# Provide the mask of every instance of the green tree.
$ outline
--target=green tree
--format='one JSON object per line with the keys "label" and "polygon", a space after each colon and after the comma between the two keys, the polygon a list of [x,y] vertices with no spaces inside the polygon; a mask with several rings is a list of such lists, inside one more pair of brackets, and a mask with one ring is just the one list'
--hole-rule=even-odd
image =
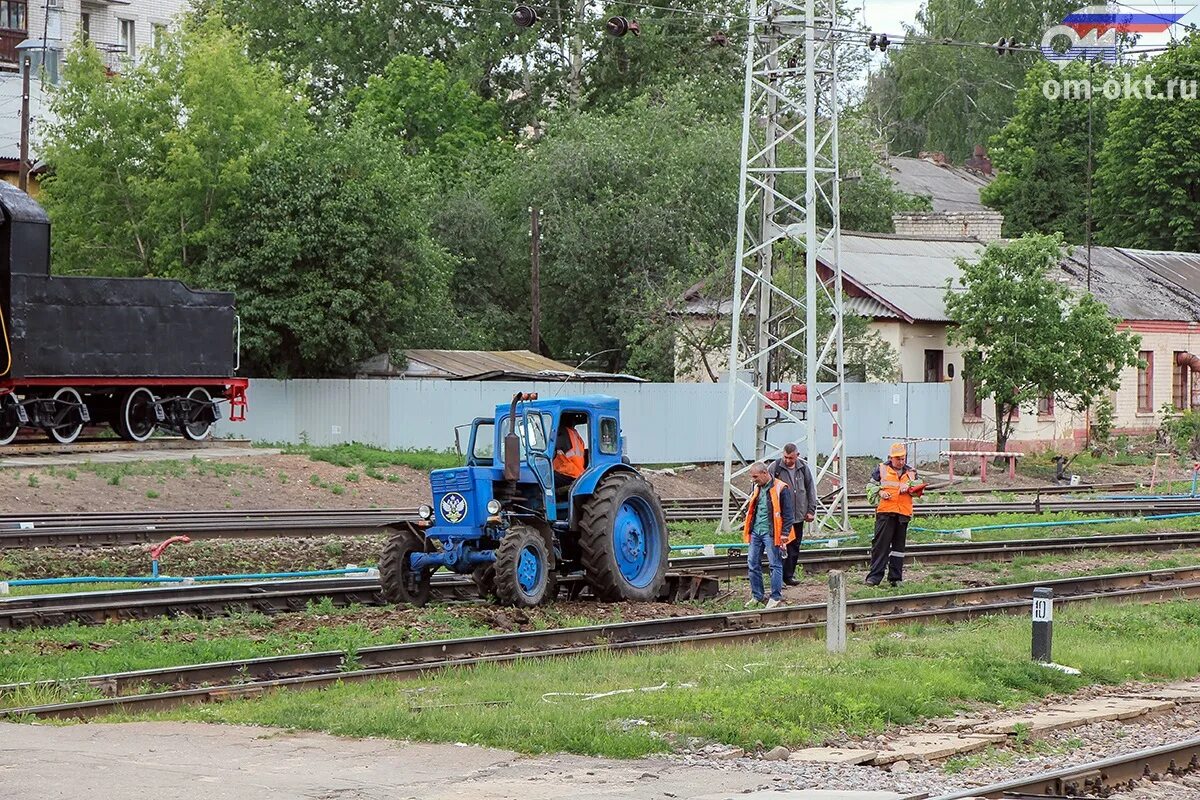
{"label": "green tree", "polygon": [[161,48],[148,50],[138,65],[127,65],[119,75],[110,75],[95,48],[85,41],[76,42],[67,60],[62,87],[51,98],[55,121],[48,126],[42,148],[51,173],[43,183],[43,199],[54,223],[54,262],[59,272],[119,275],[166,275],[188,278],[194,265],[203,260],[215,217],[250,178],[250,165],[259,152],[306,129],[305,106],[270,67],[251,61],[245,54],[244,40],[213,15],[201,23],[185,23],[177,34],[167,36]]}
{"label": "green tree", "polygon": [[[1004,234],[1012,238],[1028,233],[1061,233],[1068,242],[1083,243],[1086,237],[1089,148],[1093,155],[1091,169],[1105,136],[1107,114],[1111,104],[1100,92],[1049,99],[1042,87],[1050,82],[1100,86],[1113,71],[1074,61],[1063,69],[1044,61],[1026,72],[1025,83],[1017,97],[1015,113],[991,141],[989,154],[999,176],[980,193],[984,202],[1004,213]],[[1092,122],[1089,144],[1089,113]]]}
{"label": "green tree", "polygon": [[945,299],[947,314],[954,324],[947,340],[971,348],[965,355],[965,372],[978,382],[982,395],[994,397],[997,450],[1004,450],[1012,429],[1014,411],[1043,397],[1054,396],[1057,405],[1077,411],[1089,407],[1103,392],[1118,389],[1121,368],[1137,365],[1139,337],[1117,329],[1105,306],[1089,294],[1077,294],[1051,275],[1062,258],[1061,237],[1031,234],[1006,244],[990,243],[977,263],[959,259],[961,274],[956,284],[948,285]]}
{"label": "green tree", "polygon": [[[1025,53],[1001,56],[985,47],[914,43],[888,50],[885,67],[872,77],[867,99],[881,123],[891,154],[916,154],[921,151],[941,151],[957,163],[970,156],[975,145],[987,142],[1013,113],[1015,92],[1022,86],[1025,71],[1041,57]],[[1039,44],[1045,30],[1078,5],[1067,0],[926,0],[913,26],[906,26],[906,38],[981,43],[1016,38],[1019,42]]]}
{"label": "green tree", "polygon": [[[1099,155],[1094,187],[1097,216],[1102,222],[1098,238],[1104,244],[1151,249],[1169,249],[1193,252],[1200,250],[1200,117],[1200,102],[1178,96],[1173,99],[1146,99],[1130,96],[1119,101],[1108,118],[1109,131]],[[1130,83],[1145,86],[1148,79],[1154,91],[1166,94],[1170,81],[1200,81],[1200,36],[1193,34],[1181,44],[1135,68]]]}
{"label": "green tree", "polygon": [[[648,94],[610,114],[592,111],[555,120],[546,137],[533,147],[488,160],[463,177],[461,186],[440,202],[436,211],[437,238],[460,259],[454,285],[471,289],[460,295],[460,316],[468,320],[475,345],[495,347],[526,346],[529,327],[529,207],[538,205],[544,212],[542,259],[542,329],[546,352],[563,359],[580,358],[602,351],[614,351],[592,363],[610,369],[630,369],[648,377],[669,379],[674,370],[674,332],[680,318],[668,312],[684,287],[728,270],[736,224],[737,171],[741,131],[735,118],[712,115],[687,86]],[[864,129],[849,117],[844,127],[843,168],[858,168],[863,178],[843,185],[843,225],[849,229],[890,230],[892,209],[924,205],[895,191],[882,172]]]}
{"label": "green tree", "polygon": [[481,98],[465,81],[452,79],[443,63],[407,55],[399,55],[388,64],[382,74],[369,78],[365,88],[355,94],[354,119],[385,135],[394,137],[403,142],[408,153],[429,156],[440,174],[450,175],[476,150],[495,149],[503,137],[500,109],[496,103]]}
{"label": "green tree", "polygon": [[425,209],[434,184],[397,142],[381,141],[372,130],[356,125],[348,130],[295,138],[255,162],[252,180],[221,213],[206,261],[197,272],[205,285],[237,291],[245,365],[251,374],[281,377],[317,377],[349,374],[360,361],[384,352],[397,358],[402,347],[450,346],[458,334],[447,289],[451,260],[430,238]]}

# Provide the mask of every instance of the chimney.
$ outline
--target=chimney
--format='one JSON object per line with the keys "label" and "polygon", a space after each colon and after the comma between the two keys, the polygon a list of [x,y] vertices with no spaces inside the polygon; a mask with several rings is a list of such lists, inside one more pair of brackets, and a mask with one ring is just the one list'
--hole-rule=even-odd
{"label": "chimney", "polygon": [[986,148],[982,145],[975,145],[973,157],[969,159],[964,163],[964,167],[985,176],[991,176],[993,173],[993,168],[989,158],[988,159]]}

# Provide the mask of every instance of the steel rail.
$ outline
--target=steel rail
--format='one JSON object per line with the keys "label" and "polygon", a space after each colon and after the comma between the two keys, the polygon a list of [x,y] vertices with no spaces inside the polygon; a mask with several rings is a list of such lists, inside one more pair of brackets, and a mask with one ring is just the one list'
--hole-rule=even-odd
{"label": "steel rail", "polygon": [[[385,604],[379,581],[370,577],[331,578],[228,583],[14,596],[0,600],[0,630],[76,623],[91,624],[186,614],[208,616],[238,611],[273,613],[304,610],[311,601],[329,598],[336,606]],[[973,544],[930,544],[909,546],[910,563],[968,563],[1097,550],[1113,552],[1167,550],[1200,546],[1200,532],[1003,541]],[[739,552],[720,556],[678,557],[670,560],[671,571],[722,578],[745,573],[745,560]],[[808,574],[837,569],[852,569],[868,562],[869,548],[855,547],[825,550],[802,551],[799,562]],[[433,596],[439,600],[476,599],[476,589],[470,578],[442,573],[433,578]],[[562,583],[581,579],[573,575]]]}
{"label": "steel rail", "polygon": [[[369,535],[385,533],[389,527],[416,520],[416,512],[403,509],[359,509],[346,511],[300,510],[237,512],[159,512],[92,517],[88,515],[53,516],[15,515],[0,518],[0,549],[75,546],[118,546],[154,542],[171,535],[185,534],[195,539],[224,539]],[[1187,497],[1164,500],[1051,500],[1028,502],[921,504],[915,508],[917,516],[1072,511],[1082,513],[1127,514],[1200,513],[1200,498]],[[708,500],[706,505],[694,501],[685,506],[667,506],[665,514],[669,521],[698,521],[718,519],[720,511],[719,500]],[[851,513],[862,517],[875,512],[870,506],[851,506]]]}
{"label": "steel rail", "polygon": [[[296,654],[89,676],[71,680],[43,681],[0,686],[0,697],[31,691],[91,687],[109,694],[102,699],[0,709],[0,719],[87,718],[119,712],[140,713],[188,704],[255,696],[271,689],[317,687],[378,677],[409,678],[450,667],[607,651],[631,651],[672,646],[754,641],[801,635],[818,636],[824,629],[824,603],[764,610],[725,613],[361,648],[352,654],[340,651]],[[855,630],[918,621],[958,621],[990,614],[1027,613],[1033,587],[1047,585],[1056,589],[1056,602],[1066,604],[1102,599],[1154,602],[1200,595],[1200,568],[1094,576],[924,594],[856,600],[848,604],[851,616],[848,626]],[[172,687],[161,692],[146,692],[147,687]],[[122,695],[123,691],[138,691],[142,694]]]}
{"label": "steel rail", "polygon": [[941,795],[933,800],[961,800],[965,798],[1001,798],[1019,796],[1057,797],[1100,796],[1131,787],[1133,783],[1145,777],[1155,779],[1159,776],[1174,774],[1200,769],[1200,738],[1193,738],[1087,763],[977,788]]}

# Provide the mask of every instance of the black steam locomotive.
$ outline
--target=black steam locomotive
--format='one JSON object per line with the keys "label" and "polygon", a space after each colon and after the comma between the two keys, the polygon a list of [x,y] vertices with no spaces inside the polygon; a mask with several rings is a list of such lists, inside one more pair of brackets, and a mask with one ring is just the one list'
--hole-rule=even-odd
{"label": "black steam locomotive", "polygon": [[0,181],[0,331],[3,335],[0,367],[0,444],[12,443],[23,429],[39,429],[60,444],[74,441],[87,426],[108,424],[125,440],[144,441],[160,428],[194,440],[205,439],[220,416],[220,404],[228,402],[231,421],[245,420],[247,379],[234,376],[238,368],[239,327],[232,293],[195,291],[175,280],[50,276],[50,222],[43,208],[26,193]]}

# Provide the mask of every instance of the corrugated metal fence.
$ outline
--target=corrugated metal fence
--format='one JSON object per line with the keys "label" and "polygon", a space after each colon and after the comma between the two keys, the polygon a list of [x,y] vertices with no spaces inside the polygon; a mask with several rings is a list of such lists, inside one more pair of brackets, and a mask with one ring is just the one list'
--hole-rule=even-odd
{"label": "corrugated metal fence", "polygon": [[[477,416],[491,416],[496,405],[508,402],[516,391],[537,391],[542,398],[586,394],[606,394],[621,400],[623,430],[627,438],[630,458],[637,463],[713,462],[723,460],[727,390],[724,385],[675,383],[667,384],[594,383],[590,384],[479,382],[431,380],[250,380],[248,422],[242,423],[219,422],[215,434],[272,442],[327,444],[359,442],[389,449],[453,449],[456,426],[467,425]],[[949,386],[923,383],[897,384],[847,384],[846,419],[847,452],[854,457],[886,453],[885,437],[949,437]],[[743,453],[753,450],[753,415],[748,413],[736,432]],[[832,431],[828,417],[814,421],[819,450],[828,449]],[[771,435],[772,442],[799,437],[782,424]]]}

